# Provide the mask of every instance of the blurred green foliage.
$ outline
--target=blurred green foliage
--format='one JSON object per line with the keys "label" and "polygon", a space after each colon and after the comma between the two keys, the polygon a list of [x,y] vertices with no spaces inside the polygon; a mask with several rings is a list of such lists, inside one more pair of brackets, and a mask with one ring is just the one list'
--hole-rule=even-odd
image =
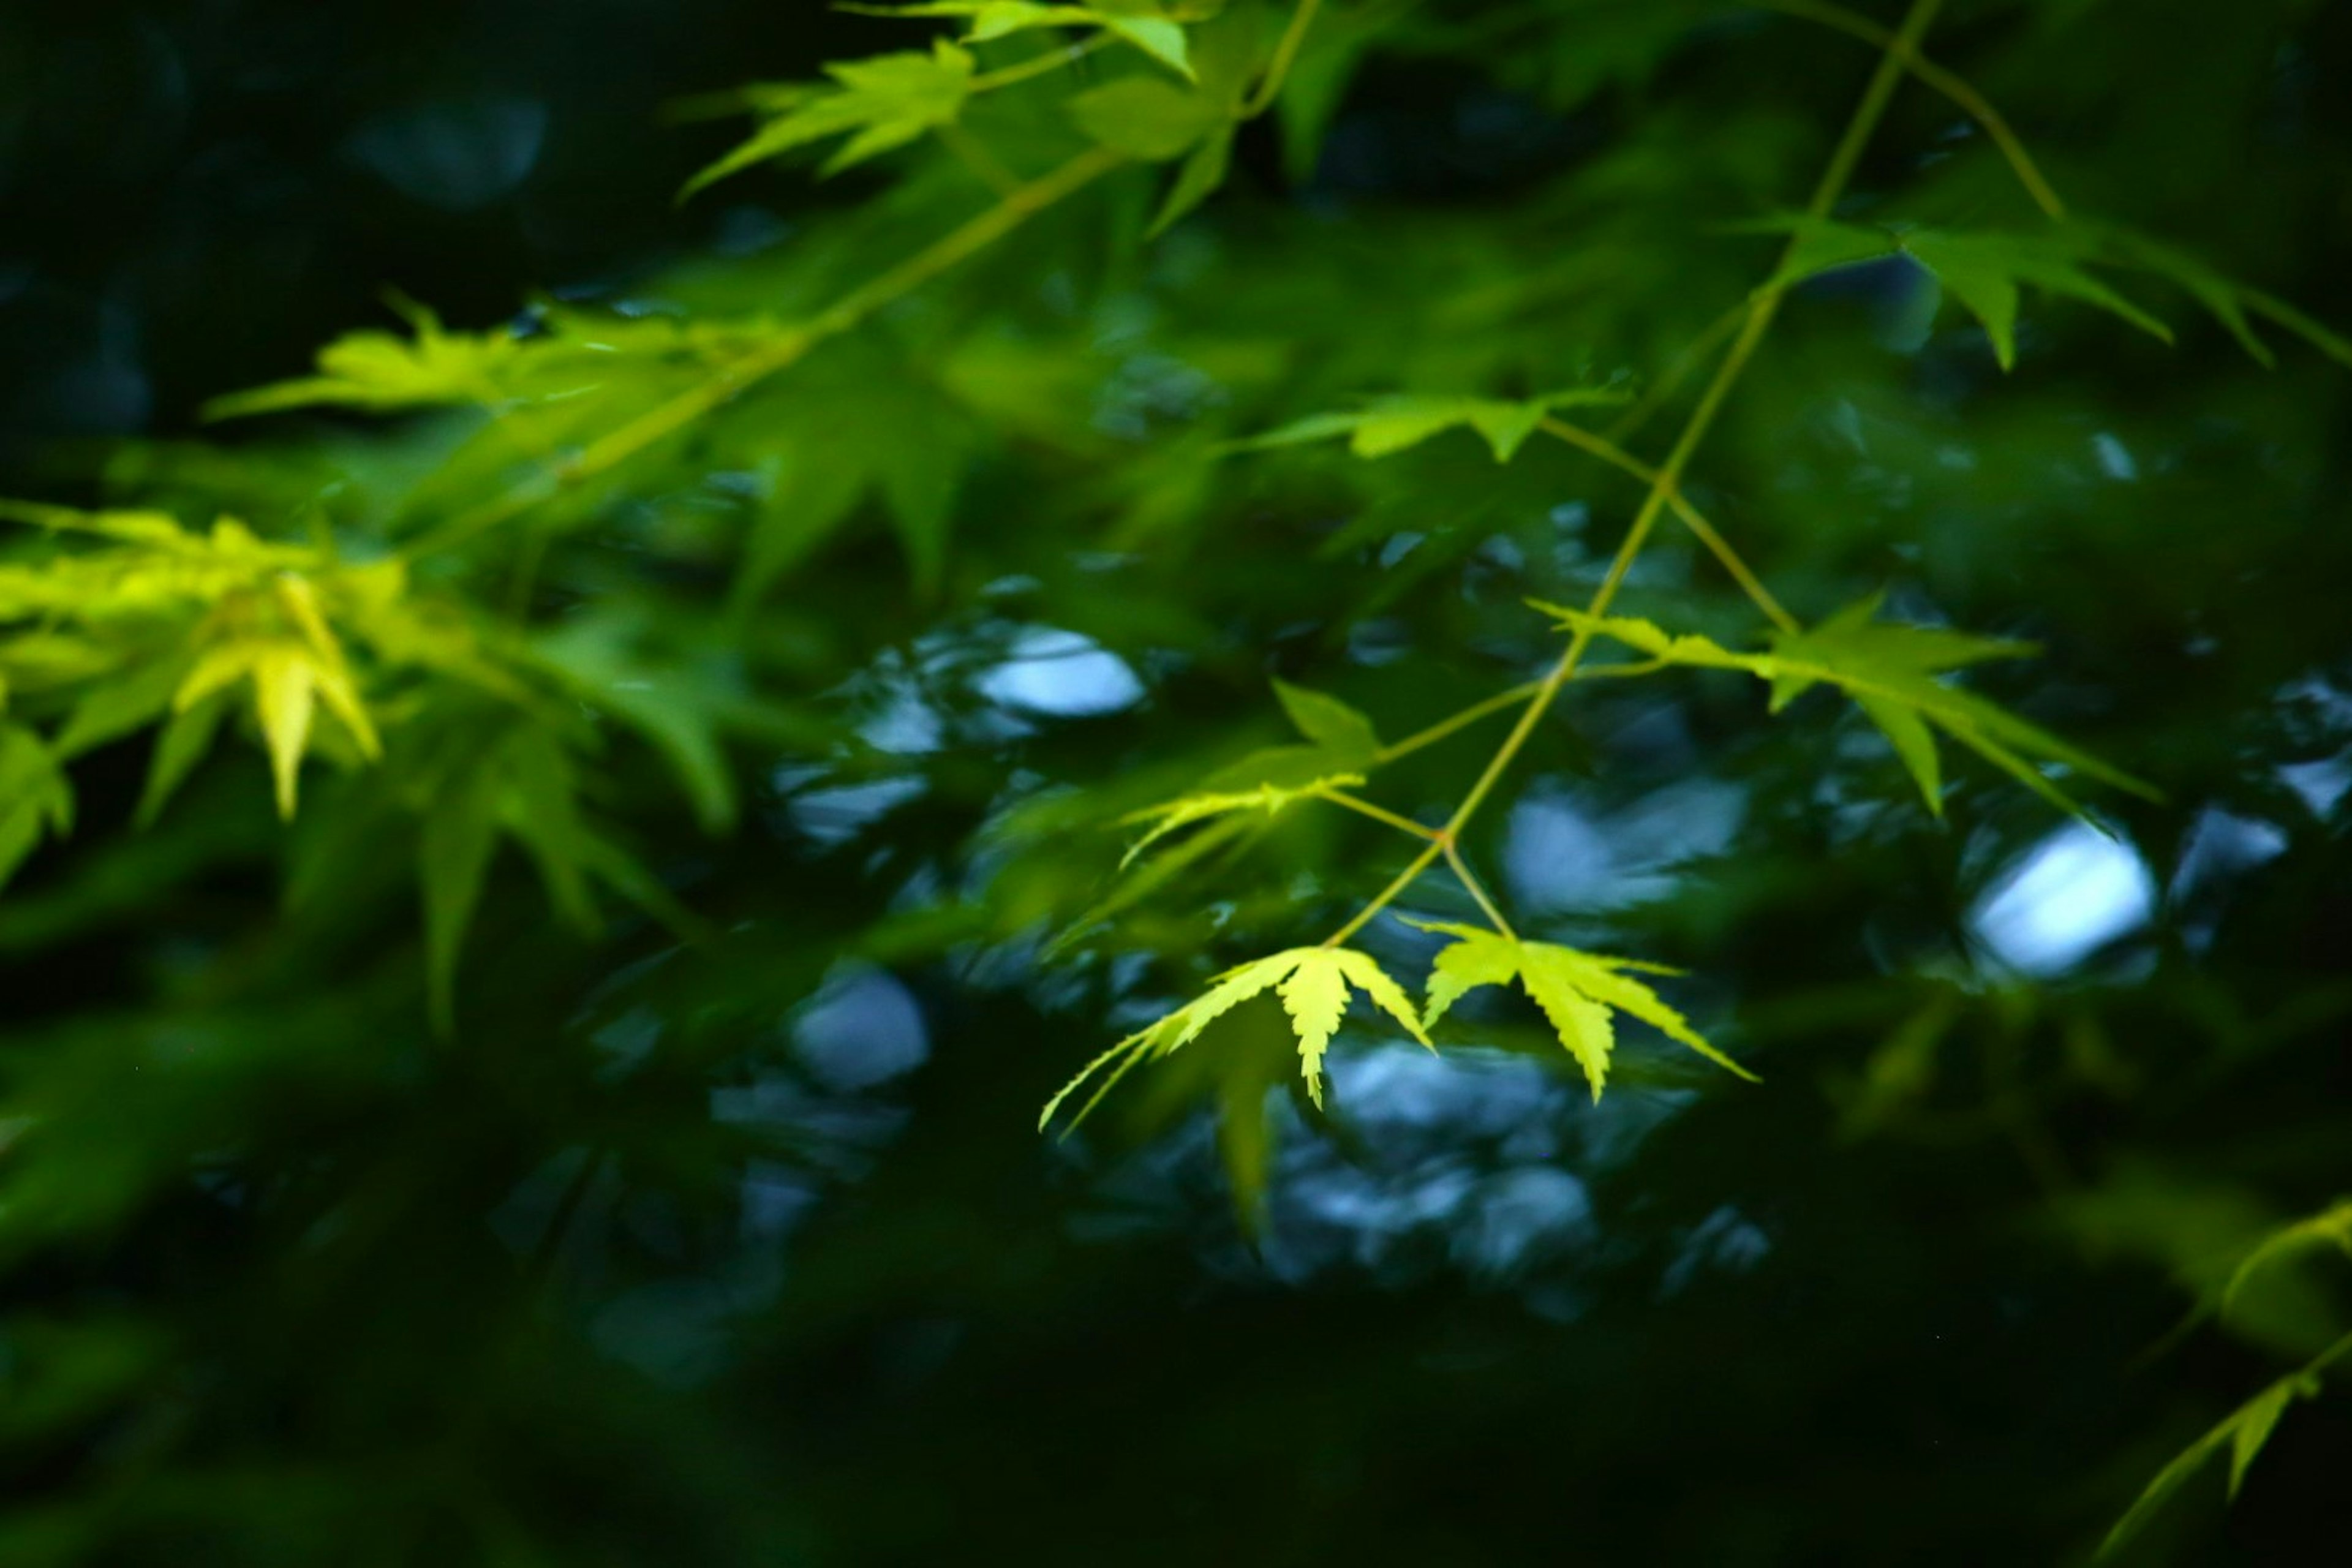
{"label": "blurred green foliage", "polygon": [[[2352,651],[2343,632],[2351,128],[2352,16],[2306,0],[1961,0],[1895,13],[1696,0],[1150,0],[781,17],[756,5],[354,6],[343,38],[299,7],[157,4],[8,26],[0,195],[31,221],[0,268],[7,540],[0,544],[0,1363],[1,1563],[60,1563],[1619,1561],[1718,1563],[2295,1561],[2344,1532],[2347,961]],[[1118,1038],[1136,1071],[1073,1136],[1029,1135],[1050,1089]]]}

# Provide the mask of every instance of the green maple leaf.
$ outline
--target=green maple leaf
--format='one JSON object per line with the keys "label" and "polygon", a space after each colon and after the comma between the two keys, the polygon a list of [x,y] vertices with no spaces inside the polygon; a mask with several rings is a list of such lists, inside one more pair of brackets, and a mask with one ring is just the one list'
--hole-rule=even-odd
{"label": "green maple leaf", "polygon": [[1596,1101],[1601,1094],[1615,1047],[1612,1012],[1623,1012],[1652,1025],[1671,1038],[1740,1077],[1757,1082],[1755,1076],[1711,1045],[1634,973],[1675,973],[1635,961],[1595,955],[1555,944],[1520,941],[1486,930],[1464,925],[1408,921],[1419,929],[1455,939],[1433,962],[1423,1027],[1432,1029],[1462,996],[1481,986],[1508,986],[1515,979],[1547,1016],[1561,1042],[1584,1071]]}
{"label": "green maple leaf", "polygon": [[1085,1068],[1047,1102],[1040,1118],[1041,1131],[1070,1096],[1105,1068],[1112,1069],[1072,1122],[1074,1128],[1137,1062],[1173,1054],[1236,1006],[1269,991],[1275,992],[1291,1020],[1310,1100],[1322,1106],[1322,1061],[1347,1008],[1352,988],[1399,1022],[1424,1047],[1430,1043],[1407,995],[1370,955],[1350,949],[1317,947],[1290,950],[1239,966],[1218,976],[1208,992],[1118,1043]]}
{"label": "green maple leaf", "polygon": [[1163,6],[1148,0],[1108,0],[1094,5],[1036,3],[1033,0],[929,0],[926,3],[895,5],[845,5],[841,8],[867,15],[909,18],[940,17],[970,20],[962,42],[979,44],[1038,28],[1086,27],[1118,37],[1186,77],[1192,75],[1183,25]]}
{"label": "green maple leaf", "polygon": [[215,614],[220,629],[205,637],[171,701],[175,714],[186,715],[240,681],[250,680],[256,716],[272,767],[278,813],[289,820],[296,812],[299,767],[310,748],[316,710],[322,704],[339,720],[366,759],[381,757],[381,743],[355,685],[342,648],[321,613],[315,588],[308,579],[286,573],[269,584],[269,616],[256,616],[249,605],[233,600]]}
{"label": "green maple leaf", "polygon": [[2084,269],[2101,259],[2094,236],[2065,225],[2035,234],[1955,232],[1924,227],[1896,231],[1801,216],[1768,220],[1750,228],[1792,235],[1792,250],[1780,270],[1761,288],[1773,290],[1845,265],[1905,253],[1928,270],[1983,325],[2003,370],[2014,367],[2016,323],[2024,285],[2094,305],[2169,343],[2173,339],[2168,326]]}
{"label": "green maple leaf", "polygon": [[503,708],[443,724],[422,748],[426,753],[407,791],[421,812],[418,870],[425,920],[430,1010],[437,1030],[454,1032],[456,975],[461,952],[501,839],[511,840],[530,858],[556,915],[574,930],[592,934],[602,922],[594,888],[607,887],[674,928],[691,924],[658,881],[594,824],[582,803],[583,779],[565,736],[550,724]]}
{"label": "green maple leaf", "polygon": [[1334,697],[1277,679],[1272,682],[1279,703],[1307,743],[1262,749],[1220,769],[1185,795],[1133,812],[1119,820],[1126,826],[1150,825],[1148,833],[1129,848],[1120,864],[1123,870],[1155,842],[1189,825],[1244,811],[1262,810],[1270,816],[1302,800],[1314,798],[1329,790],[1360,785],[1381,758],[1381,743],[1372,721],[1361,711]]}
{"label": "green maple leaf", "polygon": [[1373,399],[1362,411],[1318,414],[1236,445],[1235,450],[1255,450],[1310,443],[1346,436],[1354,455],[1368,458],[1382,458],[1413,447],[1444,432],[1459,427],[1473,429],[1487,442],[1498,463],[1507,463],[1551,412],[1563,407],[1616,405],[1627,401],[1627,393],[1613,387],[1581,387],[1514,402],[1454,395],[1399,395]]}
{"label": "green maple leaf", "polygon": [[2161,798],[2154,789],[1986,700],[1939,679],[1973,663],[2030,656],[2037,650],[2030,644],[1979,637],[1951,630],[1876,623],[1880,599],[1874,596],[1810,628],[1775,634],[1770,653],[1738,654],[1704,637],[1669,635],[1647,620],[1592,616],[1557,605],[1536,606],[1559,617],[1562,628],[1611,637],[1663,663],[1744,670],[1769,682],[1775,713],[1815,684],[1835,685],[1854,700],[1887,738],[1934,813],[1941,815],[1941,768],[1935,736],[1939,732],[1975,752],[2063,811],[2081,816],[2081,808],[2032,763],[2037,757],[2147,799]]}
{"label": "green maple leaf", "polygon": [[2352,342],[2283,300],[2234,281],[2187,251],[2114,225],[2084,226],[2114,265],[2138,267],[2160,276],[2192,297],[2229,331],[2255,361],[2267,368],[2274,366],[2277,357],[2252,326],[2252,318],[2261,317],[2301,338],[2338,363],[2352,367]]}
{"label": "green maple leaf", "polygon": [[834,84],[812,84],[780,99],[774,116],[751,139],[694,176],[680,195],[685,197],[724,177],[802,146],[842,136],[850,138],[822,168],[827,175],[911,142],[958,118],[970,94],[976,62],[966,49],[941,38],[929,52],[902,51],[824,67]]}
{"label": "green maple leaf", "polygon": [[390,302],[410,323],[414,335],[405,339],[378,330],[346,333],[317,353],[318,375],[278,383],[213,399],[203,409],[204,418],[218,420],[316,405],[333,405],[379,412],[451,405],[498,403],[516,392],[515,374],[525,362],[526,344],[503,329],[478,333],[448,332],[432,310],[395,295]]}
{"label": "green maple leaf", "polygon": [[1119,819],[1122,826],[1149,826],[1149,830],[1129,848],[1119,863],[1124,870],[1155,843],[1187,826],[1241,811],[1262,810],[1270,817],[1300,800],[1318,797],[1326,789],[1360,785],[1365,782],[1361,774],[1345,773],[1318,777],[1297,788],[1264,784],[1249,790],[1198,792],[1131,813]]}

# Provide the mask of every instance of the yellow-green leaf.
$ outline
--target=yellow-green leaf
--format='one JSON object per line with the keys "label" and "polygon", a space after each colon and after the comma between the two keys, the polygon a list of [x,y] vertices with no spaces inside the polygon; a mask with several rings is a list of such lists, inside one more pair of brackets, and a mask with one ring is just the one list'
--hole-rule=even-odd
{"label": "yellow-green leaf", "polygon": [[1300,1051],[1302,1074],[1313,1103],[1322,1104],[1322,1062],[1344,1013],[1351,987],[1399,1022],[1419,1042],[1430,1044],[1404,993],[1370,955],[1349,949],[1318,947],[1291,950],[1244,964],[1221,974],[1205,994],[1118,1043],[1085,1068],[1045,1105],[1040,1120],[1041,1131],[1077,1089],[1108,1068],[1108,1073],[1073,1120],[1073,1128],[1084,1120],[1125,1074],[1144,1060],[1166,1056],[1185,1046],[1234,1008],[1270,990],[1276,991],[1291,1020]]}
{"label": "yellow-green leaf", "polygon": [[681,195],[689,195],[719,179],[804,145],[844,136],[850,138],[823,167],[830,174],[915,141],[958,118],[970,94],[976,62],[967,49],[940,38],[929,52],[903,51],[825,67],[835,83],[816,86],[793,97],[749,141],[695,175]]}
{"label": "yellow-green leaf", "polygon": [[1408,924],[1454,939],[1433,959],[1423,1025],[1431,1028],[1469,991],[1484,986],[1504,986],[1515,979],[1547,1016],[1560,1041],[1580,1066],[1598,1100],[1612,1059],[1615,1037],[1612,1010],[1627,1013],[1739,1077],[1755,1081],[1755,1077],[1706,1041],[1650,987],[1630,977],[1628,971],[1656,967],[1587,953],[1555,944],[1519,941],[1492,931],[1460,924],[1412,921]]}

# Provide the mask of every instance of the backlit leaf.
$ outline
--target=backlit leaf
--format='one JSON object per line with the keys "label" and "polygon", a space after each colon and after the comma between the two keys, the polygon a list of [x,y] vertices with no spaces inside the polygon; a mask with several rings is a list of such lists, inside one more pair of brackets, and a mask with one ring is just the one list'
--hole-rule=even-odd
{"label": "backlit leaf", "polygon": [[1630,972],[1653,968],[1626,960],[1595,955],[1555,944],[1521,941],[1474,926],[1412,921],[1416,928],[1454,939],[1433,959],[1423,1025],[1432,1029],[1463,995],[1478,987],[1507,985],[1514,978],[1548,1017],[1563,1047],[1576,1058],[1598,1100],[1605,1082],[1615,1046],[1612,1011],[1627,1013],[1739,1077],[1754,1081],[1754,1075],[1713,1047],[1649,986],[1630,977]]}
{"label": "backlit leaf", "polygon": [[1261,449],[1308,443],[1347,436],[1354,455],[1372,459],[1409,449],[1444,431],[1459,427],[1472,428],[1486,440],[1498,462],[1508,462],[1549,414],[1563,407],[1620,405],[1629,399],[1622,388],[1586,387],[1565,390],[1526,400],[1506,401],[1460,396],[1401,395],[1375,399],[1361,412],[1317,415],[1239,444],[1238,449]]}
{"label": "backlit leaf", "polygon": [[1244,1003],[1272,989],[1281,998],[1297,1037],[1303,1077],[1314,1104],[1322,1105],[1322,1061],[1344,1012],[1349,990],[1360,993],[1425,1046],[1429,1041],[1404,993],[1370,956],[1349,948],[1298,948],[1241,965],[1220,975],[1207,993],[1117,1044],[1084,1069],[1048,1102],[1039,1119],[1042,1131],[1071,1095],[1107,1068],[1110,1073],[1078,1112],[1072,1126],[1082,1121],[1128,1070],[1143,1060],[1170,1055],[1199,1037],[1211,1025]]}
{"label": "backlit leaf", "polygon": [[834,84],[814,86],[788,101],[750,140],[697,174],[681,193],[688,196],[719,180],[804,145],[845,136],[849,139],[823,166],[827,175],[911,142],[958,118],[969,95],[976,64],[968,50],[940,38],[929,52],[904,51],[825,66]]}
{"label": "backlit leaf", "polygon": [[1664,663],[1744,670],[1769,682],[1775,712],[1816,684],[1833,684],[1853,699],[1886,735],[1933,812],[1941,815],[1940,773],[1930,728],[1967,746],[2063,810],[2080,816],[2080,807],[2033,764],[2037,758],[2146,798],[2158,798],[2154,789],[1981,698],[1939,678],[1975,663],[2027,657],[2038,650],[2029,644],[1979,637],[1947,629],[1885,624],[1874,620],[1879,599],[1859,602],[1811,628],[1774,634],[1770,653],[1739,654],[1703,637],[1670,636],[1647,621],[1592,617],[1572,608],[1538,605],[1567,630],[1612,638]]}
{"label": "backlit leaf", "polygon": [[1031,0],[928,0],[924,3],[898,5],[848,5],[842,8],[871,15],[913,18],[938,17],[967,19],[971,23],[962,41],[975,45],[1037,28],[1081,27],[1096,29],[1123,40],[1179,72],[1191,76],[1184,27],[1152,0],[1108,0],[1097,5],[1034,3]]}

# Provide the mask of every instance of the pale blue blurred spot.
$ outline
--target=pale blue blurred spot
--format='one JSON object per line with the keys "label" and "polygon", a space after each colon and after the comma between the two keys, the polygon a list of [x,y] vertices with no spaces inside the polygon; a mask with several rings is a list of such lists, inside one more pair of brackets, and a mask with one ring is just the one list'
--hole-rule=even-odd
{"label": "pale blue blurred spot", "polygon": [[2156,910],[2157,886],[2143,859],[2130,847],[2082,823],[2070,823],[2049,835],[2025,855],[1979,900],[1969,916],[1969,927],[1982,946],[2004,966],[2025,974],[2051,976],[2071,969],[2106,944],[2146,926]]}
{"label": "pale blue blurred spot", "polygon": [[416,105],[373,118],[357,131],[348,143],[353,156],[405,195],[440,210],[461,214],[484,208],[515,190],[536,165],[544,142],[548,113],[544,104],[525,99],[491,98]]}
{"label": "pale blue blurred spot", "polygon": [[928,1058],[928,1034],[919,1005],[905,986],[886,972],[867,967],[845,965],[836,969],[796,1018],[793,1031],[794,1049],[812,1073],[830,1089],[847,1091],[869,1089],[911,1071]]}
{"label": "pale blue blurred spot", "polygon": [[1057,627],[1027,627],[1015,637],[1007,659],[981,674],[974,685],[983,698],[1007,707],[1052,717],[1075,718],[1104,715],[1129,708],[1143,698],[1144,687],[1126,662],[1080,634]]}
{"label": "pale blue blurred spot", "polygon": [[2315,817],[2326,819],[2352,787],[2352,758],[2338,757],[2306,763],[2284,764],[2275,769],[2278,778],[2305,802]]}
{"label": "pale blue blurred spot", "polygon": [[2113,434],[2102,432],[2093,437],[2094,449],[2102,471],[2110,479],[2123,482],[2136,481],[2141,475],[2136,459],[2120,439]]}

